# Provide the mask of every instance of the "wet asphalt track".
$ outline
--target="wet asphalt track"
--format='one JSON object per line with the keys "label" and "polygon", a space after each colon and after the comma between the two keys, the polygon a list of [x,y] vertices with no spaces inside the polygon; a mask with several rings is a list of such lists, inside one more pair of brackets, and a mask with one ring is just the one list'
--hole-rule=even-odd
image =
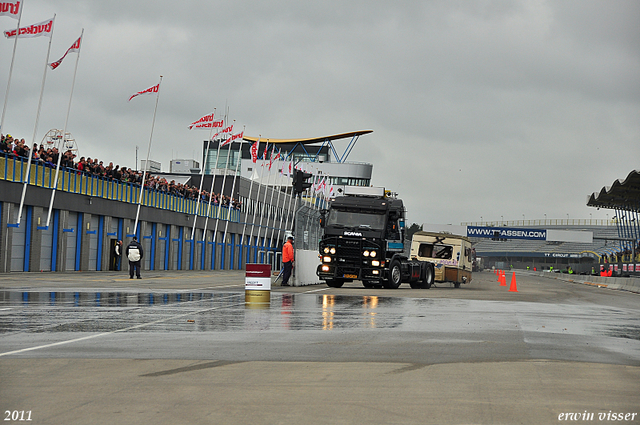
{"label": "wet asphalt track", "polygon": [[[132,399],[116,413],[108,407],[97,417],[79,407],[67,412],[62,406],[73,403],[72,393],[87,385],[83,398],[95,391],[95,378],[110,370],[113,375],[129,370],[109,391],[110,395],[142,388],[150,380],[162,379],[165,391],[153,397],[167,402],[146,406],[155,412],[154,424],[174,416],[159,413],[188,387],[199,388],[197,398],[212,396],[206,388],[222,374],[230,374],[224,387],[236,394],[228,403],[237,407],[206,410],[209,403],[192,403],[192,423],[208,423],[205,418],[216,418],[225,423],[294,423],[319,417],[317,423],[356,423],[366,410],[374,423],[546,423],[567,409],[603,413],[616,408],[632,414],[640,404],[640,295],[519,274],[516,293],[498,285],[492,272],[476,273],[471,283],[457,290],[445,283],[429,290],[412,290],[405,283],[399,290],[367,289],[356,283],[339,288],[316,286],[272,289],[270,305],[251,308],[245,305],[243,272],[223,271],[215,272],[146,272],[143,280],[130,280],[118,273],[43,274],[0,275],[0,408],[11,411],[31,399],[32,407],[46,423],[71,423],[77,418],[106,424],[117,415],[119,423],[147,423],[148,418],[121,413],[142,408]],[[58,386],[65,387],[74,363],[84,379],[68,393],[51,391]],[[460,390],[442,399],[439,410],[420,408],[429,398],[458,386]],[[285,414],[277,407],[306,392],[310,393]],[[343,403],[354,394],[362,394],[357,409]],[[282,384],[272,373],[280,369],[287,389],[277,390]],[[523,392],[531,399],[508,399],[508,395]],[[143,391],[142,397],[162,390],[154,386]],[[344,411],[340,417],[326,413],[328,408]],[[264,412],[255,399],[269,401]],[[96,403],[101,399],[96,393],[85,403]],[[212,374],[209,381],[197,381],[205,374]],[[336,398],[322,402],[329,391]],[[459,417],[459,406],[465,405],[466,413]],[[386,390],[400,384],[392,396]],[[372,409],[384,407],[383,411],[373,415]]]}

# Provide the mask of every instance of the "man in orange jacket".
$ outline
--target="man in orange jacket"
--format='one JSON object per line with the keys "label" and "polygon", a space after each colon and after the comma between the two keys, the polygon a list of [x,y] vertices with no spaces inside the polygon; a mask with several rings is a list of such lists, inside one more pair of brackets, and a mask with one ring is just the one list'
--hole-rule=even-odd
{"label": "man in orange jacket", "polygon": [[294,252],[292,243],[293,241],[293,237],[289,236],[282,249],[282,259],[284,267],[283,276],[282,286],[289,286],[288,282],[292,272],[294,257]]}

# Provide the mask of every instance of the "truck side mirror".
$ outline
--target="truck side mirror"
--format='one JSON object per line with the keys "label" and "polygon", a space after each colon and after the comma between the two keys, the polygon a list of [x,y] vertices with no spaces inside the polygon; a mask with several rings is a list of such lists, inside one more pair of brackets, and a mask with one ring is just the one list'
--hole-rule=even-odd
{"label": "truck side mirror", "polygon": [[321,210],[320,213],[319,223],[321,228],[324,228],[326,223],[326,214],[327,210]]}

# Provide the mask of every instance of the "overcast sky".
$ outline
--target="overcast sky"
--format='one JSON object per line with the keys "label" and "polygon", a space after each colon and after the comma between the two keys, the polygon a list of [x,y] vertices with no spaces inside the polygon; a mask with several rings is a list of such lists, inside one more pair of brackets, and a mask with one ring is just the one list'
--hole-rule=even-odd
{"label": "overcast sky", "polygon": [[[361,137],[348,159],[374,163],[372,183],[398,192],[407,206],[409,223],[448,223],[549,218],[605,218],[613,212],[586,207],[587,196],[640,168],[640,3],[636,1],[333,1],[208,1],[26,0],[21,27],[42,21],[56,14],[50,61],[58,60],[85,28],[68,128],[83,155],[135,167],[135,146],[139,146],[138,159],[146,157],[155,100],[154,96],[143,96],[127,102],[130,95],[156,84],[163,75],[151,154],[167,172],[172,158],[201,160],[201,145],[209,132],[188,130],[187,125],[216,108],[219,116],[227,105],[237,128],[245,127],[245,135],[273,138],[306,138],[367,129],[374,132]],[[4,132],[32,141],[48,38],[19,39]],[[57,70],[48,72],[36,140],[39,144],[48,129],[64,127],[76,55],[71,53]],[[3,37],[0,41],[0,97],[4,100],[13,43]],[[15,28],[16,20],[0,16],[2,30]],[[346,141],[337,143],[338,148],[346,149]]]}

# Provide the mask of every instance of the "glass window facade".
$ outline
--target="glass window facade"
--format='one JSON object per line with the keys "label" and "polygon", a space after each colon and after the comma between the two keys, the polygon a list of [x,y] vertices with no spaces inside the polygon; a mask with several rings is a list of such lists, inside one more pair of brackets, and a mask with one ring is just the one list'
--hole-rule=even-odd
{"label": "glass window facade", "polygon": [[212,169],[221,169],[226,168],[230,170],[235,171],[240,157],[238,150],[234,150],[222,149],[218,152],[217,148],[215,149],[210,149],[205,166],[205,173],[212,174]]}

